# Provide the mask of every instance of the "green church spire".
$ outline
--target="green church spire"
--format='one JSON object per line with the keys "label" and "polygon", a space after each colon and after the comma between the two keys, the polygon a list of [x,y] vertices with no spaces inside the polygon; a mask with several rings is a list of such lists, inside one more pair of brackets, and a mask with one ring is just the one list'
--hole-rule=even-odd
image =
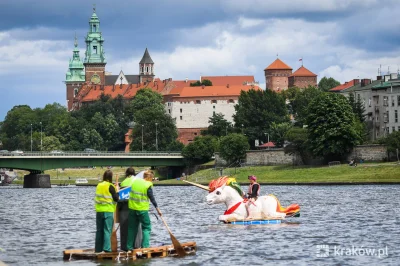
{"label": "green church spire", "polygon": [[80,58],[77,40],[76,33],[75,35],[74,45],[73,56],[71,60],[70,58],[69,64],[69,68],[66,74],[66,82],[81,82],[85,81],[84,65],[83,64]]}
{"label": "green church spire", "polygon": [[100,21],[96,13],[95,6],[93,9],[93,13],[89,21],[89,32],[88,32],[85,40],[86,44],[86,50],[84,62],[86,64],[95,63],[106,64],[105,54],[103,48],[103,44],[104,40],[101,33],[100,28]]}

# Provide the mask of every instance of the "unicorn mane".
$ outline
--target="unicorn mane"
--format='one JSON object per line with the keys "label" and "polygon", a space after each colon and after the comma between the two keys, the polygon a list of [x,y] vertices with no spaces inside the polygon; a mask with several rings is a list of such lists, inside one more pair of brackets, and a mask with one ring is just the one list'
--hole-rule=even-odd
{"label": "unicorn mane", "polygon": [[241,197],[243,194],[243,193],[240,186],[237,182],[235,178],[230,177],[226,176],[222,176],[224,177],[220,177],[217,179],[211,180],[209,184],[209,191],[210,193],[217,189],[218,188],[224,186],[222,185],[227,185],[231,187],[236,190],[239,194]]}

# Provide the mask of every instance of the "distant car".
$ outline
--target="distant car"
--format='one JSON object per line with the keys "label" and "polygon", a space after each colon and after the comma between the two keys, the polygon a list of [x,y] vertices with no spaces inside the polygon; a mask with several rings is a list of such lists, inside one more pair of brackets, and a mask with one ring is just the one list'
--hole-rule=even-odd
{"label": "distant car", "polygon": [[53,154],[63,154],[64,152],[60,150],[54,150],[49,153]]}
{"label": "distant car", "polygon": [[5,155],[9,153],[9,151],[7,150],[0,150],[0,155]]}
{"label": "distant car", "polygon": [[89,153],[96,153],[97,151],[93,149],[89,148],[85,148],[84,151],[84,152]]}
{"label": "distant car", "polygon": [[23,155],[23,151],[19,150],[14,150],[16,151],[11,151],[11,154],[14,155]]}

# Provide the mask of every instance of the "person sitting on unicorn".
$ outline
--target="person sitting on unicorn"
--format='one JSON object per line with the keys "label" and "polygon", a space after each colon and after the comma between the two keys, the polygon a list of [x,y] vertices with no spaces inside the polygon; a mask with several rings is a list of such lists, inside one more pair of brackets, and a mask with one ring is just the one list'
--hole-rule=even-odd
{"label": "person sitting on unicorn", "polygon": [[257,177],[253,175],[249,176],[248,177],[248,178],[250,181],[249,189],[247,194],[247,198],[251,200],[251,201],[255,201],[257,200],[260,193],[260,184],[257,183]]}

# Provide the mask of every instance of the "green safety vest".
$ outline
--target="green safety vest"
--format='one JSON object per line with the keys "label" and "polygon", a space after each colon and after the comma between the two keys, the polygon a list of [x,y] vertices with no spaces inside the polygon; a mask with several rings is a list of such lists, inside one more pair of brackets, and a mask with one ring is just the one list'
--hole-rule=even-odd
{"label": "green safety vest", "polygon": [[135,178],[132,183],[129,200],[128,204],[129,208],[130,209],[140,211],[144,211],[149,210],[150,205],[149,203],[149,199],[147,195],[147,192],[149,188],[153,185],[152,183],[143,179]]}
{"label": "green safety vest", "polygon": [[109,191],[109,187],[112,186],[115,188],[115,186],[109,182],[105,181],[99,183],[96,188],[96,194],[94,199],[95,201],[95,206],[96,212],[115,212],[116,207],[116,203],[114,202],[111,194]]}
{"label": "green safety vest", "polygon": [[122,182],[120,186],[123,187],[131,187],[134,179],[136,177],[132,176],[128,176],[130,177],[125,178],[123,182]]}

